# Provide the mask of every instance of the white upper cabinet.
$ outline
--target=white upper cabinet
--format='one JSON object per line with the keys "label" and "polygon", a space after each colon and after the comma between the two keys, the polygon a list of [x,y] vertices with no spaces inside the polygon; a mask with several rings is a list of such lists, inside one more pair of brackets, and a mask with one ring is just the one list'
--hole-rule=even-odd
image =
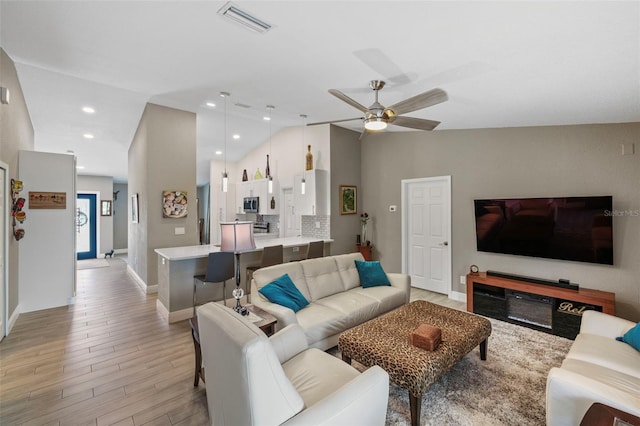
{"label": "white upper cabinet", "polygon": [[[325,216],[330,214],[329,188],[329,176],[327,170],[315,170],[306,171],[302,174],[294,176],[294,205],[296,210],[295,214],[304,215],[318,215]],[[305,179],[305,194],[301,194],[301,183],[303,175]]]}
{"label": "white upper cabinet", "polygon": [[[279,187],[275,178],[273,181],[273,194],[268,194],[268,179],[260,179],[237,183],[236,192],[236,207],[237,213],[245,213],[243,201],[245,197],[258,197],[259,201],[259,210],[258,214],[265,215],[270,215],[279,214],[278,196]],[[271,201],[273,197],[275,208],[271,209]]]}

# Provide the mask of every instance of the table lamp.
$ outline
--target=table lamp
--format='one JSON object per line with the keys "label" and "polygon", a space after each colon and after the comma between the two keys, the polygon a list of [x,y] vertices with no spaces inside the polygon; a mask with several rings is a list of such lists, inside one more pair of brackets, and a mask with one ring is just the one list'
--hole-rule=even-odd
{"label": "table lamp", "polygon": [[221,251],[226,252],[232,252],[235,254],[236,272],[235,281],[236,279],[236,287],[233,291],[233,295],[236,300],[236,304],[234,310],[242,315],[248,315],[249,313],[247,309],[241,305],[240,300],[243,296],[244,292],[240,287],[241,276],[240,273],[240,254],[245,251],[256,249],[253,232],[253,222],[249,221],[235,221],[233,222],[221,222]]}

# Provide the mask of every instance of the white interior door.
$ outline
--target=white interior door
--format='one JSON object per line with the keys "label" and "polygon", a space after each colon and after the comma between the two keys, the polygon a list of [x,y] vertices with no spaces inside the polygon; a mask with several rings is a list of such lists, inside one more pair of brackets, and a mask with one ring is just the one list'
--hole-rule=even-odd
{"label": "white interior door", "polygon": [[8,214],[10,201],[10,196],[8,184],[8,168],[5,163],[0,163],[0,342],[7,333],[6,326],[7,305],[8,295],[8,274],[7,257],[9,230]]}
{"label": "white interior door", "polygon": [[412,286],[439,293],[448,294],[451,288],[451,250],[450,239],[451,231],[450,176],[407,180],[402,181],[403,213],[403,271],[411,276]]}

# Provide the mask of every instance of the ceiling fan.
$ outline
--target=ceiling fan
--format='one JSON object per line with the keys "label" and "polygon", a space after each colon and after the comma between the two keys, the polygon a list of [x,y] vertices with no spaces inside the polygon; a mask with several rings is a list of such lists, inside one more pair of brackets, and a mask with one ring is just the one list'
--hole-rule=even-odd
{"label": "ceiling fan", "polygon": [[432,130],[441,122],[413,117],[408,117],[400,115],[418,110],[444,102],[448,100],[446,92],[438,88],[430,90],[399,102],[389,107],[385,107],[378,102],[378,92],[385,86],[385,82],[381,80],[371,80],[369,86],[375,93],[375,102],[368,108],[336,89],[330,89],[328,92],[364,113],[364,117],[353,118],[308,124],[313,125],[359,120],[364,120],[364,131],[377,131],[385,129],[389,124],[421,130]]}

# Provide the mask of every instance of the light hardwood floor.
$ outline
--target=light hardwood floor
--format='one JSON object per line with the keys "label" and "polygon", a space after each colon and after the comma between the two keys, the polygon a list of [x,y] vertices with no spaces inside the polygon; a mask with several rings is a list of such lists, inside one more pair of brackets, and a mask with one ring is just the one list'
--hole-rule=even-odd
{"label": "light hardwood floor", "polygon": [[[11,333],[0,344],[0,425],[207,425],[208,417],[204,384],[193,387],[194,352],[188,321],[169,324],[156,312],[156,294],[145,295],[126,272],[126,263],[120,258],[108,259],[109,267],[79,270],[76,303],[71,306],[21,314]],[[465,303],[453,301],[444,296],[412,288],[411,300],[424,299],[458,309],[465,309]]]}

